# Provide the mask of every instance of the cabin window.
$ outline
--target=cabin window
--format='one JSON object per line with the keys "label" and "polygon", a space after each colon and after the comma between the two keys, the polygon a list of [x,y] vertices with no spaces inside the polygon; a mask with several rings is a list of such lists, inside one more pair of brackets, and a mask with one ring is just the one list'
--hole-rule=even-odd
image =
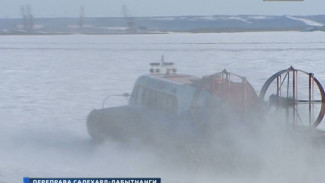
{"label": "cabin window", "polygon": [[134,89],[134,93],[132,97],[134,97],[134,99],[132,99],[135,104],[143,106],[143,107],[152,109],[157,110],[171,114],[176,114],[178,109],[177,101],[176,96],[169,94],[140,86],[139,86]]}

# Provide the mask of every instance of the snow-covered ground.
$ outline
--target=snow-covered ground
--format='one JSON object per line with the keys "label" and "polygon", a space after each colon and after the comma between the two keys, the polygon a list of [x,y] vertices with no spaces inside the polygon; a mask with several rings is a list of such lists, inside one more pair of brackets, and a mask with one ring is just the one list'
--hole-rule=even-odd
{"label": "snow-covered ground", "polygon": [[[101,108],[101,102],[107,95],[130,92],[134,82],[139,75],[148,73],[149,62],[158,61],[163,53],[166,61],[175,62],[179,72],[200,76],[221,71],[225,68],[232,72],[247,77],[256,90],[260,90],[266,79],[274,73],[292,65],[297,68],[311,72],[325,85],[325,32],[253,32],[249,33],[187,34],[135,35],[117,35],[97,36],[81,35],[59,36],[0,36],[0,120],[0,183],[22,182],[22,176],[39,177],[122,177],[141,176],[162,177],[163,182],[180,182],[189,178],[195,182],[202,182],[202,180],[213,180],[221,182],[312,182],[322,180],[325,167],[324,149],[310,149],[306,152],[303,147],[280,151],[285,143],[280,139],[280,143],[273,146],[266,144],[253,152],[268,160],[260,162],[262,172],[236,174],[235,169],[227,170],[225,164],[216,164],[216,171],[225,168],[226,173],[206,176],[207,169],[189,169],[186,164],[178,164],[169,159],[170,148],[157,152],[144,147],[126,146],[112,142],[99,146],[92,146],[86,128],[86,117],[93,108]],[[120,105],[125,100],[112,99],[108,105]],[[252,145],[242,147],[245,153],[250,152]],[[273,153],[262,151],[271,147],[275,150],[281,149]]]}
{"label": "snow-covered ground", "polygon": [[291,16],[286,16],[290,19],[300,21],[306,24],[306,25],[320,27],[325,25],[323,24],[309,19],[303,18],[299,18]]}

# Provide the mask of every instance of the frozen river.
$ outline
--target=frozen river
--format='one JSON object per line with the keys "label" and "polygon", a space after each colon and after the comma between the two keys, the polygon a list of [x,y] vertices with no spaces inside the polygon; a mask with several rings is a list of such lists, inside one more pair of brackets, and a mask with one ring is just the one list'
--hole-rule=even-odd
{"label": "frozen river", "polygon": [[[148,72],[150,62],[160,61],[160,56],[164,55],[166,61],[176,63],[179,72],[200,76],[221,71],[225,68],[229,71],[246,77],[253,87],[258,91],[269,76],[278,71],[292,66],[313,73],[325,86],[325,32],[261,32],[255,33],[182,34],[138,35],[77,35],[55,36],[4,36],[0,37],[0,141],[0,183],[11,182],[22,182],[22,176],[39,177],[84,177],[151,176],[162,177],[163,182],[176,182],[188,174],[182,171],[159,169],[157,164],[161,163],[154,153],[133,148],[131,152],[125,147],[120,147],[115,144],[109,144],[98,147],[94,147],[90,145],[86,127],[86,119],[89,112],[95,108],[101,108],[101,102],[107,95],[130,92],[137,77]],[[302,170],[292,171],[284,172],[294,177],[299,174],[297,179],[286,177],[275,182],[298,181]],[[315,174],[304,176],[305,183],[311,180],[318,180],[321,176],[310,170]],[[324,172],[324,161],[313,162],[317,168],[316,172]],[[266,182],[273,177],[262,176],[257,178],[257,182]],[[242,176],[226,177],[227,181],[241,180]],[[193,176],[194,183],[200,181],[200,176]],[[112,100],[111,104],[117,105],[120,101]],[[305,166],[299,160],[297,166]],[[324,159],[324,153],[318,157]]]}

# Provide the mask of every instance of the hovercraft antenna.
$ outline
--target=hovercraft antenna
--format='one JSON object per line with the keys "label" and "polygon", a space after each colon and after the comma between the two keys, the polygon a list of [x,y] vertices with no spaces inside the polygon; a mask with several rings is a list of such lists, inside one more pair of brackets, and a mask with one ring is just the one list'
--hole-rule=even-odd
{"label": "hovercraft antenna", "polygon": [[[174,63],[172,62],[165,62],[164,57],[164,55],[161,55],[161,60],[159,64],[159,62],[155,62],[151,63],[150,64],[151,67],[149,71],[150,71],[151,74],[160,74],[161,71],[162,73],[167,75],[172,74],[176,74],[177,70],[174,66]],[[163,71],[160,70],[162,69]]]}

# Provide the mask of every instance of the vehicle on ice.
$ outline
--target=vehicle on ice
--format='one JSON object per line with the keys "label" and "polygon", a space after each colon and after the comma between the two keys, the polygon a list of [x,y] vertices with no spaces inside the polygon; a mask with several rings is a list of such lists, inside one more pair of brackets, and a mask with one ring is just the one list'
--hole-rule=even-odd
{"label": "vehicle on ice", "polygon": [[119,141],[141,141],[146,142],[156,140],[156,133],[163,133],[167,136],[173,133],[173,137],[182,138],[194,137],[199,133],[206,135],[223,126],[230,124],[234,127],[240,127],[259,124],[265,116],[271,116],[295,127],[302,127],[302,129],[316,129],[324,117],[325,111],[325,95],[324,90],[319,81],[310,73],[292,68],[293,67],[277,72],[266,81],[258,95],[246,78],[229,72],[225,70],[221,72],[205,76],[201,78],[189,75],[177,73],[173,63],[165,63],[162,58],[161,63],[151,63],[150,74],[139,77],[135,83],[132,93],[121,95],[129,98],[129,105],[94,110],[88,115],[87,124],[88,133],[94,140],[99,141],[107,139],[113,139]]}

